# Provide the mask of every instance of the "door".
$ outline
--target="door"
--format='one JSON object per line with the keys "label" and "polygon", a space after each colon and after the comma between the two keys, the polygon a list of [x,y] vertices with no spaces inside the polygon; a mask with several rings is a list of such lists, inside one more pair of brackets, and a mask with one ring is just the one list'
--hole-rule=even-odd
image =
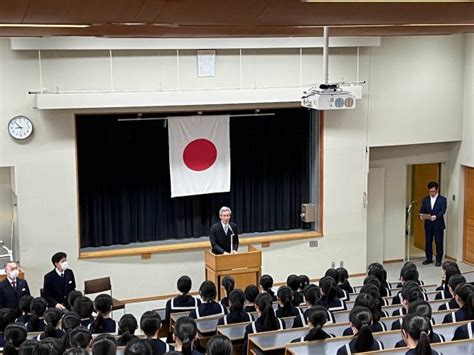
{"label": "door", "polygon": [[412,226],[414,246],[425,251],[424,223],[419,220],[419,212],[423,198],[428,195],[428,190],[427,186],[430,181],[435,181],[439,183],[441,192],[440,175],[440,163],[436,163],[432,164],[421,164],[413,165],[412,176],[412,201],[416,201],[416,205],[412,214]]}
{"label": "door", "polygon": [[368,221],[367,232],[367,265],[373,262],[383,262],[384,249],[384,204],[385,182],[385,168],[369,168],[368,187],[368,204],[367,217]]}
{"label": "door", "polygon": [[474,263],[474,168],[465,167],[465,175],[464,216],[464,253],[464,260],[469,263]]}

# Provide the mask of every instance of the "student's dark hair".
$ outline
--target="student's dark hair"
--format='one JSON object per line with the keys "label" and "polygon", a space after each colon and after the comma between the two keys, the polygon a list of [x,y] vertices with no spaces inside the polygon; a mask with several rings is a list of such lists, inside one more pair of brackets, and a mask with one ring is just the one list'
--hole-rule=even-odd
{"label": "student's dark hair", "polygon": [[365,293],[360,293],[356,298],[354,304],[354,306],[361,306],[367,308],[372,312],[373,320],[372,320],[374,323],[379,321],[382,315],[382,306],[380,302],[380,300],[374,298],[371,294]]}
{"label": "student's dark hair", "polygon": [[290,287],[293,291],[297,291],[299,288],[300,284],[298,276],[294,274],[292,274],[287,277],[287,281],[286,282],[288,287]]}
{"label": "student's dark hair", "polygon": [[277,294],[277,296],[279,301],[282,305],[282,316],[284,317],[288,317],[293,315],[293,310],[294,306],[292,305],[293,295],[293,290],[290,288],[286,286],[282,286],[278,289]]}
{"label": "student's dark hair", "polygon": [[197,327],[196,323],[192,318],[188,317],[181,317],[176,321],[174,333],[175,337],[181,341],[182,345],[182,351],[183,355],[191,355],[193,350],[193,342],[196,336],[197,332]]}
{"label": "student's dark hair", "polygon": [[407,314],[408,313],[414,313],[421,316],[431,319],[432,314],[432,310],[431,305],[427,302],[423,300],[417,300],[413,302],[408,306]]}
{"label": "student's dark hair", "polygon": [[54,254],[51,259],[53,266],[55,266],[55,264],[60,262],[62,258],[67,258],[67,254],[63,252],[58,252]]}
{"label": "student's dark hair", "polygon": [[63,346],[62,342],[58,339],[54,338],[46,338],[39,342],[33,353],[33,354],[38,355],[61,355],[63,352]]}
{"label": "student's dark hair", "polygon": [[381,285],[380,289],[385,288],[389,289],[389,286],[386,280],[387,280],[387,273],[382,264],[378,263],[373,263],[369,265],[368,270],[368,275],[370,276],[372,275],[378,278],[381,283]]}
{"label": "student's dark hair", "polygon": [[124,355],[153,355],[153,349],[150,343],[143,339],[135,339],[127,344],[124,351]]}
{"label": "student's dark hair", "polygon": [[235,289],[230,292],[229,297],[230,311],[233,312],[239,313],[243,312],[244,305],[245,301],[245,296],[243,291],[239,289]]}
{"label": "student's dark hair", "polygon": [[26,327],[22,324],[18,323],[14,323],[7,326],[4,333],[4,337],[7,343],[4,345],[3,352],[4,355],[17,355],[18,353],[17,348],[26,340],[27,336],[27,331]]}
{"label": "student's dark hair", "polygon": [[148,311],[144,313],[143,313],[140,320],[140,327],[145,335],[149,337],[153,336],[157,333],[160,328],[161,324],[161,318],[158,312],[156,311]]}
{"label": "student's dark hair", "polygon": [[71,330],[81,325],[80,324],[81,318],[76,312],[70,311],[68,312],[67,312],[62,316],[61,321],[62,329],[65,331]]}
{"label": "student's dark hair", "polygon": [[369,276],[368,276],[364,279],[363,284],[364,286],[370,284],[375,286],[379,291],[379,293],[382,286],[382,283],[380,282],[378,278],[372,275],[371,275]]}
{"label": "student's dark hair", "polygon": [[279,325],[275,313],[273,309],[272,301],[272,297],[267,293],[262,293],[257,296],[255,301],[256,307],[260,310],[261,314],[260,317],[262,325],[262,330],[265,331],[275,330],[279,329]]}
{"label": "student's dark hair", "polygon": [[273,282],[274,282],[273,278],[269,275],[262,275],[259,283],[263,290],[267,292],[268,291],[273,287]]}
{"label": "student's dark hair", "polygon": [[324,276],[328,276],[333,278],[338,285],[339,281],[339,274],[336,269],[332,268],[328,268],[330,269],[327,269]]}
{"label": "student's dark hair", "polygon": [[327,306],[328,302],[331,300],[336,298],[337,296],[336,282],[335,281],[332,277],[327,276],[322,278],[319,281],[319,285],[321,293],[321,301],[322,305]]}
{"label": "student's dark hair", "polygon": [[222,279],[221,283],[224,288],[226,292],[227,297],[228,296],[235,286],[235,281],[233,277],[231,276],[226,276]]}
{"label": "student's dark hair", "polygon": [[419,273],[417,269],[406,269],[403,274],[402,277],[404,282],[411,281],[416,281],[418,284],[419,280]]}
{"label": "student's dark hair", "polygon": [[466,278],[461,274],[457,274],[450,277],[448,285],[454,291],[459,284],[467,283],[466,282]]}
{"label": "student's dark hair", "polygon": [[474,286],[470,284],[466,283],[465,284],[461,284],[456,287],[455,292],[455,293],[464,303],[463,309],[467,310],[466,311],[466,319],[470,320],[474,318]]}
{"label": "student's dark hair", "polygon": [[341,284],[342,285],[344,289],[350,287],[348,270],[342,267],[336,269],[338,276],[339,284]]}
{"label": "student's dark hair", "polygon": [[84,296],[81,296],[76,299],[73,306],[72,307],[73,311],[77,313],[80,317],[82,319],[90,318],[94,310],[94,304],[92,300],[88,297]]}
{"label": "student's dark hair", "polygon": [[184,294],[188,294],[190,292],[192,285],[192,281],[190,277],[185,275],[183,276],[181,276],[177,281],[177,288],[180,292]]}
{"label": "student's dark hair", "polygon": [[30,313],[30,306],[33,299],[34,298],[30,295],[25,295],[21,297],[19,301],[19,307],[22,313]]}
{"label": "student's dark hair", "polygon": [[255,301],[259,293],[258,287],[254,285],[250,285],[246,287],[244,291],[245,297],[246,300],[251,303],[255,303]]}
{"label": "student's dark hair", "polygon": [[367,284],[366,284],[360,289],[360,293],[367,293],[371,295],[374,299],[378,300],[381,306],[385,305],[384,304],[384,301],[381,295],[379,289],[376,285],[369,283]]}
{"label": "student's dark hair", "polygon": [[424,299],[424,295],[419,286],[417,285],[411,285],[411,284],[406,287],[405,288],[405,283],[404,286],[401,291],[402,299],[406,300],[409,304],[417,300],[422,300]]}
{"label": "student's dark hair", "polygon": [[71,291],[70,291],[67,297],[68,304],[69,304],[71,308],[72,308],[76,299],[82,296],[83,296],[82,292],[75,290]]}
{"label": "student's dark hair", "polygon": [[32,355],[34,352],[39,343],[39,341],[35,339],[27,339],[21,344],[19,352],[19,355]]}
{"label": "student's dark hair", "polygon": [[51,337],[54,338],[58,337],[57,330],[57,325],[58,327],[60,321],[63,314],[59,309],[55,308],[50,308],[45,311],[44,316],[44,321],[46,324],[46,326],[44,330],[40,335],[40,340]]}
{"label": "student's dark hair", "polygon": [[471,290],[468,296],[465,304],[466,314],[466,319],[469,320],[474,320],[474,289],[471,289]]}
{"label": "student's dark hair", "polygon": [[434,181],[430,181],[427,186],[429,190],[430,189],[435,188],[438,190],[439,189],[439,185],[438,183]]}
{"label": "student's dark hair", "polygon": [[122,344],[127,344],[136,338],[134,334],[138,327],[137,320],[133,314],[124,314],[120,319],[118,323],[118,335],[120,335],[119,342]]}
{"label": "student's dark hair", "polygon": [[324,325],[328,320],[328,315],[327,311],[324,307],[320,306],[315,307],[310,309],[307,318],[308,323],[311,323],[313,327],[304,338],[304,342],[305,341],[321,340],[325,338],[325,333],[322,329]]}
{"label": "student's dark hair", "polygon": [[352,324],[358,331],[355,337],[356,337],[355,348],[357,352],[363,352],[370,351],[375,341],[372,333],[371,326],[373,318],[371,312],[368,308],[364,307],[357,306],[352,309],[349,314],[349,320]]}
{"label": "student's dark hair", "polygon": [[107,294],[100,294],[95,298],[94,303],[94,307],[97,313],[97,316],[92,324],[98,333],[105,332],[105,320],[104,316],[110,313],[112,308],[113,302],[112,297]]}
{"label": "student's dark hair", "polygon": [[320,289],[318,286],[314,285],[310,285],[304,289],[304,296],[307,303],[312,306],[319,304],[321,296]]}
{"label": "student's dark hair", "polygon": [[89,352],[84,349],[80,348],[68,348],[70,349],[66,349],[63,353],[63,355],[89,355]]}
{"label": "student's dark hair", "polygon": [[407,270],[417,270],[417,266],[413,262],[407,261],[403,266],[400,271],[400,279],[402,279],[404,274]]}
{"label": "student's dark hair", "polygon": [[206,354],[209,355],[232,355],[233,348],[232,343],[229,338],[223,335],[214,335],[208,342],[206,346]]}
{"label": "student's dark hair", "polygon": [[419,315],[415,313],[409,313],[404,316],[402,323],[402,330],[418,343],[415,349],[415,354],[420,355],[431,355],[432,353],[429,334],[431,329],[430,320],[427,318]]}
{"label": "student's dark hair", "polygon": [[455,266],[450,265],[445,268],[445,283],[449,285],[449,280],[455,275],[461,274],[460,273],[459,268]]}
{"label": "student's dark hair", "polygon": [[28,331],[38,331],[42,327],[43,323],[42,317],[43,317],[48,305],[45,299],[41,297],[36,297],[31,301],[30,308],[31,316],[27,324]]}
{"label": "student's dark hair", "polygon": [[116,355],[117,351],[117,346],[115,337],[109,334],[103,333],[94,338],[92,346],[92,355]]}
{"label": "student's dark hair", "polygon": [[300,284],[299,288],[300,290],[304,290],[304,289],[308,284],[309,286],[310,281],[309,277],[306,275],[301,275],[297,277],[299,278],[298,279]]}
{"label": "student's dark hair", "polygon": [[74,348],[81,348],[85,349],[90,343],[92,339],[92,336],[90,330],[83,326],[78,326],[70,331],[68,335],[69,345]]}
{"label": "student's dark hair", "polygon": [[206,302],[215,300],[217,293],[216,287],[214,283],[211,281],[204,281],[201,285],[199,291],[201,298]]}
{"label": "student's dark hair", "polygon": [[8,325],[14,322],[16,318],[16,314],[14,310],[13,309],[5,308],[1,308],[0,311],[0,333],[4,333],[5,330]]}

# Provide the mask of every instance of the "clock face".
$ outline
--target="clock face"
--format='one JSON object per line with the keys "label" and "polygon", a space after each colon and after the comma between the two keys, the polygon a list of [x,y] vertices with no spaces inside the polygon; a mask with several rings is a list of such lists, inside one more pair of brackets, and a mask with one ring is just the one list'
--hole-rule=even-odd
{"label": "clock face", "polygon": [[11,136],[16,139],[21,140],[27,139],[33,132],[33,125],[31,121],[27,117],[23,116],[16,116],[11,119],[8,124],[8,130]]}

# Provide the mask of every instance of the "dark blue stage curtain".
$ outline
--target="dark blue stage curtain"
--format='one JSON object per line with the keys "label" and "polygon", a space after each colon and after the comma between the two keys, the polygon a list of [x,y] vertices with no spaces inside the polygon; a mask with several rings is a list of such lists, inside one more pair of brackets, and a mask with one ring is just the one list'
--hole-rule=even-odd
{"label": "dark blue stage curtain", "polygon": [[[317,119],[312,117],[311,111],[301,108],[271,110],[276,116],[244,117],[231,118],[230,125],[231,149],[231,192],[176,198],[170,198],[170,182],[167,128],[164,121],[156,120],[128,122],[117,121],[121,118],[137,117],[131,114],[103,115],[78,115],[76,119],[81,247],[94,247],[175,239],[197,238],[208,235],[209,226],[218,220],[218,209],[225,204],[233,210],[232,219],[238,225],[239,233],[281,231],[305,228],[300,221],[300,204],[310,202],[311,170],[313,166],[311,148],[319,139]],[[190,113],[158,113],[147,117],[160,117],[185,115]],[[250,111],[223,112],[240,114]],[[221,114],[222,112],[207,112],[204,114]]]}

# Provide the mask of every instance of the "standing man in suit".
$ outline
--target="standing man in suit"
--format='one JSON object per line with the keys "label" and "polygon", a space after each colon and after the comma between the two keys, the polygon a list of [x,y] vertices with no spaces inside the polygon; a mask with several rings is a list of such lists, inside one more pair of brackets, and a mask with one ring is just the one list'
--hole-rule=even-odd
{"label": "standing man in suit", "polygon": [[57,308],[61,310],[65,310],[69,308],[67,300],[68,294],[75,289],[76,285],[73,271],[68,268],[67,257],[66,253],[62,252],[58,252],[52,256],[52,262],[55,268],[44,276],[44,283],[43,290],[44,296],[47,300],[48,306]]}
{"label": "standing man in suit", "polygon": [[21,312],[19,308],[19,302],[21,297],[25,295],[30,295],[30,292],[27,281],[18,277],[19,275],[18,265],[14,262],[10,261],[5,263],[4,268],[6,276],[4,280],[0,282],[0,308],[8,308],[12,309],[16,312],[17,316],[21,315]]}
{"label": "standing man in suit", "polygon": [[237,225],[230,222],[232,210],[228,207],[223,206],[219,211],[219,215],[220,221],[212,225],[209,233],[212,250],[213,254],[224,254],[237,253],[238,248],[239,244],[239,239],[237,231]]}
{"label": "standing man in suit", "polygon": [[432,259],[432,243],[434,238],[436,246],[436,266],[440,267],[444,253],[443,244],[443,239],[445,226],[444,215],[447,209],[447,201],[446,197],[439,195],[439,184],[433,181],[428,184],[429,196],[427,196],[423,199],[420,210],[420,219],[423,220],[422,214],[430,215],[430,218],[424,220],[425,237],[425,247],[426,259],[423,263],[423,265],[427,265],[433,262]]}

